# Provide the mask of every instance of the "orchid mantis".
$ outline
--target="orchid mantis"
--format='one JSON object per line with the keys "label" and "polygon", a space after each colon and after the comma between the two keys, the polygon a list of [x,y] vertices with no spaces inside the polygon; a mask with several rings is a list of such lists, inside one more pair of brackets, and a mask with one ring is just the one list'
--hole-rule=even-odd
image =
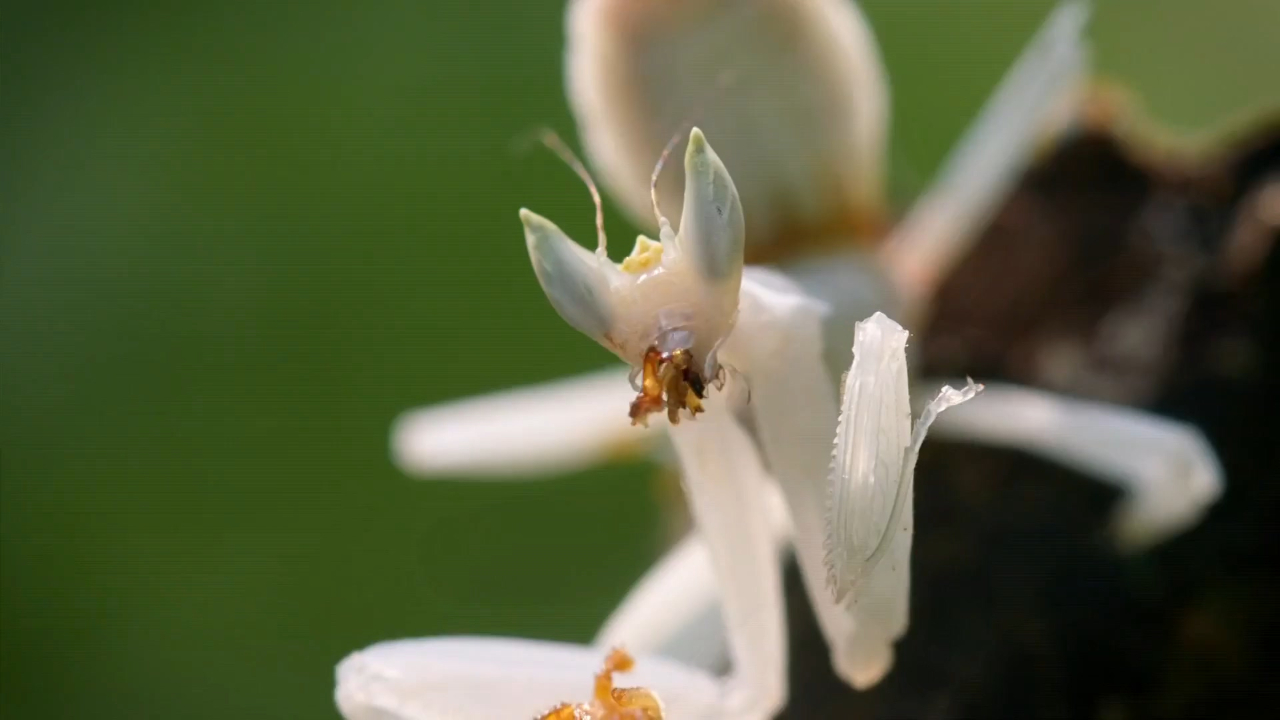
{"label": "orchid mantis", "polygon": [[[1066,1],[1057,6],[993,95],[930,189],[887,234],[883,179],[889,99],[873,35],[856,5],[845,0],[703,0],[692,3],[574,0],[568,9],[566,66],[570,98],[590,160],[614,198],[659,237],[641,238],[621,265],[607,259],[603,226],[593,253],[531,210],[519,211],[531,262],[551,305],[569,325],[613,351],[624,365],[591,375],[410,412],[397,421],[392,446],[404,470],[423,477],[549,475],[598,463],[624,447],[640,451],[665,441],[673,446],[696,528],[640,580],[588,647],[519,639],[454,637],[393,641],[352,654],[338,668],[337,704],[347,718],[482,718],[531,716],[588,694],[591,677],[614,645],[636,654],[634,683],[660,698],[660,718],[769,718],[786,703],[786,637],[780,569],[782,553],[794,552],[838,676],[857,689],[873,686],[891,669],[895,642],[907,631],[914,461],[928,427],[949,437],[1024,449],[1085,470],[1127,492],[1116,519],[1117,540],[1137,549],[1161,540],[1192,524],[1222,490],[1221,468],[1198,429],[1138,411],[1017,387],[909,382],[906,328],[928,316],[931,293],[960,257],[1041,142],[1061,126],[1087,70],[1087,3]],[[697,117],[683,149],[684,174],[656,181],[652,169],[674,129]],[[828,247],[830,234],[845,238],[836,251],[767,268],[746,263],[750,257],[787,257],[786,247]],[[911,399],[932,398],[913,425]],[[636,427],[658,409],[670,419]]]}

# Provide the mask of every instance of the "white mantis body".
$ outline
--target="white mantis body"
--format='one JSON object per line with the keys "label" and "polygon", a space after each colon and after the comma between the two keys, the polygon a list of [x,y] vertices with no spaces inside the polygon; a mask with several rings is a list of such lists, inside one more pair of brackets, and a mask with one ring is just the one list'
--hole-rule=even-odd
{"label": "white mantis body", "polygon": [[[628,260],[614,265],[602,251],[589,252],[541,216],[521,210],[531,262],[551,304],[569,324],[614,352],[626,365],[586,377],[415,411],[398,420],[393,443],[403,468],[421,476],[550,474],[591,464],[622,445],[645,447],[666,432],[676,453],[696,528],[639,581],[588,648],[518,639],[440,638],[383,643],[351,655],[338,668],[337,704],[347,718],[487,718],[530,715],[586,693],[587,679],[614,644],[638,655],[634,683],[655,691],[670,718],[769,718],[786,703],[786,633],[779,559],[792,549],[838,676],[859,689],[876,684],[892,667],[894,643],[907,631],[914,461],[928,425],[950,437],[1021,448],[1083,469],[1127,492],[1116,521],[1118,539],[1136,548],[1159,541],[1193,523],[1221,491],[1221,469],[1202,435],[1192,427],[1126,408],[1074,400],[1015,386],[942,388],[912,428],[905,330],[881,311],[915,322],[927,314],[931,292],[965,250],[1079,89],[1086,68],[1085,3],[1062,2],[1010,71],[932,187],[874,251],[851,250],[773,270],[743,265],[746,246],[788,242],[785,228],[872,228],[880,209],[887,99],[873,38],[856,6],[843,0],[704,0],[684,15],[680,4],[574,0],[569,11],[569,84],[584,143],[608,187],[636,215],[654,208],[659,241],[640,238]],[[698,106],[708,137],[694,128],[685,152],[683,193],[652,184],[651,168],[671,130]],[[735,48],[749,48],[736,86],[706,103],[708,58],[735,57]],[[642,398],[659,399],[674,422],[691,409],[697,420],[638,428],[628,376],[640,371]],[[711,389],[722,364],[734,368],[724,391]],[[678,227],[662,216],[658,202],[681,209]],[[932,396],[939,382],[923,382],[916,395]],[[733,393],[739,375],[751,393]]]}

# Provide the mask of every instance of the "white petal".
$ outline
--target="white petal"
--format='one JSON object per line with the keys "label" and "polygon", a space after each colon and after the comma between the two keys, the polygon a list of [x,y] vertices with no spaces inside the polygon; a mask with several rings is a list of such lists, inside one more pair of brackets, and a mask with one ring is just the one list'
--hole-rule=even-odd
{"label": "white petal", "polygon": [[1038,142],[1055,121],[1060,120],[1064,103],[1070,103],[1082,88],[1088,61],[1088,46],[1084,35],[1090,10],[1088,1],[1068,0],[1059,3],[1005,77],[953,151],[926,194],[918,200],[894,232],[885,250],[903,292],[925,303],[934,289],[975,242],[990,218],[1030,162]]}
{"label": "white petal", "polygon": [[396,420],[392,434],[392,450],[396,464],[407,473],[423,477],[458,476],[509,478],[558,475],[587,468],[611,459],[637,454],[651,447],[657,432],[631,426],[626,410],[635,393],[630,386],[627,367],[619,366],[551,382],[458,400],[407,412]]}
{"label": "white petal", "polygon": [[685,160],[685,201],[677,240],[682,252],[689,253],[694,265],[709,284],[732,287],[735,297],[740,282],[744,259],[744,225],[742,205],[729,172],[696,126],[691,132]]}
{"label": "white petal", "polygon": [[824,557],[826,482],[837,419],[836,388],[823,363],[822,319],[826,308],[810,298],[782,274],[756,267],[748,267],[744,276],[741,311],[737,325],[722,351],[724,362],[747,376],[750,387],[750,406],[769,466],[783,491],[794,526],[794,549],[808,595],[832,654],[833,670],[848,683],[860,685],[856,621],[827,590]]}
{"label": "white petal", "polygon": [[[727,667],[729,660],[723,617],[720,609],[721,593],[715,581],[710,549],[696,530],[683,539],[640,579],[601,628],[594,642],[599,647],[624,646],[637,653],[657,654],[718,673]],[[775,549],[779,553],[790,540],[791,527],[784,501],[776,485],[772,482],[765,485],[764,499]]]}
{"label": "white petal", "polygon": [[521,209],[520,217],[524,227],[528,251],[537,277],[551,304],[568,324],[598,342],[603,342],[613,324],[612,299],[606,274],[608,259],[602,260],[571,239],[550,221],[526,209]]}
{"label": "white petal", "polygon": [[1118,542],[1126,549],[1137,550],[1152,546],[1194,525],[1220,496],[1224,485],[1222,465],[1202,433],[1194,426],[1135,409],[1105,403],[1077,400],[1038,390],[1010,385],[991,385],[978,400],[949,412],[937,421],[935,432],[954,438],[1014,448],[1047,457],[1116,485],[1128,495],[1117,511],[1115,530]]}
{"label": "white petal", "polygon": [[754,444],[733,415],[723,405],[723,397],[713,396],[707,404],[707,412],[670,429],[670,435],[679,458],[685,491],[698,532],[706,544],[721,594],[733,672],[735,694],[732,701],[742,717],[770,718],[780,710],[787,697],[787,664],[786,631],[781,568],[765,502],[768,479]]}
{"label": "white petal", "polygon": [[[346,720],[496,720],[502,718],[531,718],[563,702],[583,702],[591,697],[593,676],[601,668],[605,655],[601,649],[546,641],[492,637],[441,637],[383,642],[347,656],[337,667],[335,700]],[[635,671],[614,677],[619,686],[641,686],[656,692],[671,718],[728,719],[722,704],[723,690],[719,682],[700,671],[656,657],[637,657]]]}
{"label": "white petal", "polygon": [[[698,124],[713,140],[731,170],[747,214],[747,242],[769,242],[783,227],[828,222],[840,214],[878,216],[883,210],[883,175],[889,105],[882,65],[874,37],[856,4],[847,0],[795,0],[654,2],[627,0],[573,0],[568,12],[566,66],[568,94],[585,148],[604,182],[638,222],[651,223],[649,188],[651,171],[665,144],[690,124]],[[680,178],[664,176],[659,186],[664,211],[674,217],[681,209]]]}

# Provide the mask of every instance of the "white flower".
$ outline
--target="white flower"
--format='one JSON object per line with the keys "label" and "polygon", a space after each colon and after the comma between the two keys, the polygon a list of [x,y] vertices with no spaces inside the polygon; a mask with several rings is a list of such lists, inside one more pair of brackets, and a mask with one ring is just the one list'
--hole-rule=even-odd
{"label": "white flower", "polygon": [[[588,647],[516,639],[435,638],[378,644],[348,657],[338,668],[337,704],[347,718],[484,718],[528,715],[589,695],[588,678],[615,644],[637,653],[636,683],[657,692],[670,718],[767,718],[786,703],[786,632],[780,572],[781,553],[792,548],[838,675],[857,688],[872,686],[891,669],[894,644],[907,629],[914,460],[929,424],[949,436],[1021,448],[1079,467],[1126,490],[1128,498],[1118,510],[1117,539],[1138,549],[1188,527],[1221,492],[1221,468],[1196,429],[1136,411],[1010,386],[992,386],[977,400],[938,417],[940,411],[975,395],[978,387],[943,388],[911,429],[905,330],[879,310],[915,323],[927,313],[932,291],[967,248],[1042,139],[1061,123],[1085,71],[1084,2],[1060,3],[1007,76],[929,190],[885,239],[881,237],[888,94],[874,40],[855,4],[842,0],[692,0],[688,3],[572,0],[568,14],[568,92],[588,154],[613,195],[642,222],[650,207],[681,212],[677,228],[655,213],[658,242],[643,238],[622,265],[589,251],[540,216],[521,211],[533,266],[552,305],[568,323],[615,352],[625,365],[580,378],[451,403],[406,414],[396,424],[392,445],[401,467],[423,477],[551,475],[652,446],[665,430],[677,456],[696,529],[644,576]],[[670,173],[650,199],[651,169],[669,138],[689,120],[703,128],[689,133],[683,182]],[[744,265],[744,254],[784,256],[795,244],[843,248],[772,270]],[[673,422],[633,427],[660,410]],[[731,672],[718,677],[727,654]],[[835,380],[847,368],[842,394]]]}

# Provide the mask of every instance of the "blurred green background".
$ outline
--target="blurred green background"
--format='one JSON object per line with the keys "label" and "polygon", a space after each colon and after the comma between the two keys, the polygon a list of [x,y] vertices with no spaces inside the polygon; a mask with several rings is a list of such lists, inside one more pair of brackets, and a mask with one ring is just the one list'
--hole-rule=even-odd
{"label": "blurred green background", "polygon": [[[557,320],[530,273],[515,210],[530,205],[579,237],[591,236],[591,205],[578,180],[548,153],[514,149],[526,132],[547,124],[573,136],[561,85],[562,5],[553,1],[356,3],[306,2],[7,4],[0,36],[0,573],[0,715],[6,718],[332,718],[332,667],[345,653],[381,639],[458,632],[520,634],[584,641],[663,545],[650,470],[638,463],[546,482],[481,485],[410,481],[389,464],[388,425],[399,412],[420,404],[557,376],[605,364],[610,356]],[[1099,67],[1140,90],[1154,114],[1182,129],[1199,128],[1275,96],[1280,10],[1272,0],[1101,2],[1096,21]],[[902,199],[919,189],[1051,3],[875,0],[864,4],[882,43],[894,90],[894,187]],[[612,209],[607,219],[617,238],[633,232]],[[623,517],[635,535],[616,537]]]}

